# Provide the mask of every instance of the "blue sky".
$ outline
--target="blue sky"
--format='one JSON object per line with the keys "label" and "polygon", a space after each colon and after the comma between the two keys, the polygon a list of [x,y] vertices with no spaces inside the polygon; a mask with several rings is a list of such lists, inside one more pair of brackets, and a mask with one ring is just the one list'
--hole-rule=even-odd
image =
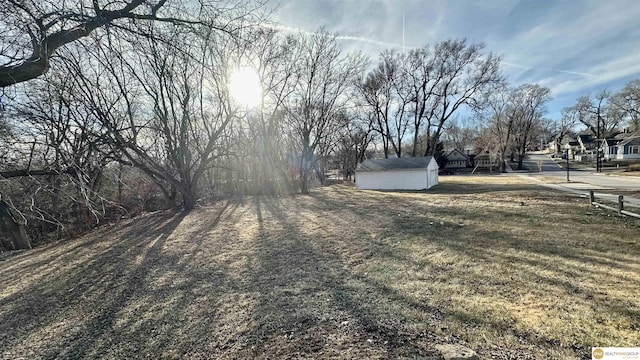
{"label": "blue sky", "polygon": [[617,91],[629,80],[640,78],[640,0],[603,0],[599,1],[575,0],[384,0],[282,0],[269,5],[276,8],[272,19],[288,30],[314,31],[323,26],[329,31],[340,34],[345,51],[359,50],[372,56],[374,60],[380,51],[389,47],[403,48],[403,12],[405,27],[404,45],[408,48],[421,46],[452,38],[466,38],[471,41],[485,43],[487,50],[503,55],[503,70],[512,85],[535,83],[551,88],[554,99],[548,106],[548,117],[558,118],[562,108],[573,104],[578,96],[597,92],[602,89]]}

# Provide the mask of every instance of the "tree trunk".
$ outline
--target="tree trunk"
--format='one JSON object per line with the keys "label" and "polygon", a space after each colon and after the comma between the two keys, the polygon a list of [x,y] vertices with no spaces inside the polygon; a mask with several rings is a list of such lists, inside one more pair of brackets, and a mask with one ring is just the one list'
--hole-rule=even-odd
{"label": "tree trunk", "polygon": [[183,201],[183,209],[187,211],[191,210],[195,208],[196,199],[194,195],[186,193],[182,195]]}
{"label": "tree trunk", "polygon": [[309,178],[310,166],[309,161],[307,158],[307,152],[305,149],[303,152],[300,170],[301,174],[300,178],[301,186],[301,193],[304,194],[309,194]]}
{"label": "tree trunk", "polygon": [[504,155],[504,152],[501,152],[499,156],[500,166],[499,164],[499,169],[501,173],[505,173],[506,172],[506,168],[505,163],[506,163]]}
{"label": "tree trunk", "polygon": [[24,227],[24,224],[19,223],[12,214],[8,205],[5,201],[0,199],[0,229],[9,239],[12,250],[32,249],[30,239]]}
{"label": "tree trunk", "polygon": [[312,170],[311,166],[313,154],[310,144],[309,134],[305,134],[303,140],[303,147],[301,155],[301,164],[300,168],[301,176],[301,194],[309,194],[309,189],[310,173]]}
{"label": "tree trunk", "polygon": [[303,170],[303,173],[301,179],[301,193],[304,194],[309,194],[308,174],[309,173],[305,170]]}
{"label": "tree trunk", "polygon": [[518,165],[517,169],[519,170],[523,170],[523,165],[524,155],[519,155],[518,161]]}

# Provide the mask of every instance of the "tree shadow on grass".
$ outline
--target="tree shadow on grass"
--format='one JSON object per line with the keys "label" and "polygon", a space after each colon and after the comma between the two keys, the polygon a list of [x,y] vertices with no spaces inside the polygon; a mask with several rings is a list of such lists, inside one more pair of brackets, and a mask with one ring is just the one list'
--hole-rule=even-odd
{"label": "tree shadow on grass", "polygon": [[398,307],[414,306],[425,312],[437,311],[409,301],[386,287],[371,282],[348,271],[338,255],[322,252],[303,230],[308,224],[301,213],[303,208],[286,209],[276,198],[261,197],[255,201],[256,214],[260,229],[251,282],[259,296],[257,305],[253,310],[252,321],[257,325],[243,335],[247,346],[241,356],[260,358],[273,357],[337,357],[408,358],[438,356],[437,352],[426,346],[425,342],[434,340],[434,335],[427,331],[411,329],[409,320]]}
{"label": "tree shadow on grass", "polygon": [[[188,215],[159,215],[121,229],[114,227],[81,240],[89,246],[55,247],[29,259],[38,264],[18,275],[35,280],[18,290],[18,279],[11,278],[12,291],[0,301],[0,357],[18,357],[30,354],[44,358],[246,358],[438,358],[431,345],[442,342],[464,343],[470,340],[448,330],[436,331],[448,319],[477,328],[499,328],[533,347],[540,343],[559,348],[557,341],[532,332],[517,332],[512,321],[495,319],[430,301],[431,281],[451,270],[450,266],[436,263],[415,254],[411,242],[470,257],[482,264],[510,263],[514,271],[529,271],[526,276],[536,280],[536,286],[546,286],[587,300],[589,290],[562,279],[578,275],[580,269],[555,263],[553,257],[575,256],[574,261],[589,261],[589,253],[542,242],[526,242],[506,229],[487,230],[471,225],[462,228],[449,220],[441,226],[434,214],[438,211],[479,222],[482,215],[443,203],[434,208],[424,201],[403,200],[392,194],[369,194],[338,189],[336,193],[320,191],[308,196],[246,198],[244,205],[229,202],[223,207],[195,211]],[[464,270],[460,284],[475,295],[493,296],[489,290],[507,285],[504,281],[470,268]],[[405,293],[396,282],[412,281],[416,269],[427,270],[422,293]],[[496,355],[489,349],[479,349],[483,355],[507,358],[527,358],[526,351],[506,349]],[[0,274],[7,274],[19,263],[29,267],[28,256],[0,262]],[[397,272],[366,270],[369,263],[393,267]],[[483,231],[484,244],[471,235]],[[531,258],[518,259],[518,253],[532,254]],[[424,223],[435,222],[431,228],[425,230]],[[634,316],[636,310],[630,309],[625,316]],[[502,209],[505,219],[510,211]]]}
{"label": "tree shadow on grass", "polygon": [[193,227],[184,224],[188,213],[153,216],[127,228],[121,229],[114,228],[112,234],[100,233],[97,239],[81,239],[62,255],[55,251],[50,259],[40,259],[24,274],[46,268],[48,260],[53,264],[66,262],[70,265],[47,275],[27,287],[0,300],[0,354],[19,357],[27,353],[44,358],[79,358],[182,357],[187,356],[199,344],[211,342],[210,321],[215,315],[218,298],[214,289],[227,283],[227,271],[223,267],[209,266],[194,258],[194,254],[203,253],[202,245],[206,238],[203,234],[213,231],[224,216],[231,216],[235,207],[225,206],[210,212],[212,216],[202,216],[205,220]]}
{"label": "tree shadow on grass", "polygon": [[[32,254],[35,256],[41,255],[42,259],[26,266],[22,262],[16,265],[16,277],[21,278],[44,271],[43,277],[47,281],[39,281],[32,284],[27,288],[2,299],[0,303],[0,323],[7,333],[7,341],[2,342],[3,347],[25,341],[34,330],[52,325],[66,316],[74,316],[67,313],[69,308],[80,305],[86,298],[106,300],[113,295],[116,287],[133,285],[130,279],[124,280],[125,274],[137,271],[129,269],[134,258],[142,253],[150,241],[156,240],[150,250],[153,254],[184,218],[185,214],[175,214],[170,216],[156,216],[143,222],[138,229],[148,230],[145,234],[124,232],[117,242],[110,242],[102,235],[86,242],[79,239],[66,249],[55,249],[65,251],[48,254],[44,252]],[[47,266],[58,267],[55,273],[47,271]],[[66,262],[74,264],[67,267],[58,266]],[[83,342],[90,347],[91,341]],[[54,357],[62,354],[49,354]],[[103,246],[95,248],[100,242]],[[61,347],[61,351],[68,350]]]}
{"label": "tree shadow on grass", "polygon": [[[451,283],[457,283],[464,293],[492,300],[496,289],[506,286],[516,286],[507,278],[500,279],[501,274],[464,269],[465,276],[459,274],[460,269],[454,264],[443,268],[440,264],[429,263],[428,258],[416,256],[401,250],[402,244],[396,247],[396,240],[425,245],[437,252],[444,250],[455,257],[457,253],[489,268],[495,265],[521,275],[530,282],[523,285],[538,289],[545,288],[571,303],[576,301],[589,308],[593,303],[603,311],[619,315],[639,327],[638,304],[617,300],[595,290],[593,280],[589,285],[576,280],[595,278],[608,279],[606,283],[629,283],[627,275],[609,273],[609,268],[628,274],[636,272],[638,263],[630,264],[627,256],[623,259],[617,259],[619,249],[611,244],[581,242],[565,235],[571,232],[564,231],[564,238],[538,238],[529,233],[525,234],[517,230],[519,224],[528,224],[524,227],[548,227],[547,223],[522,207],[499,207],[490,209],[493,218],[501,218],[505,222],[495,230],[485,224],[481,226],[472,225],[485,223],[486,213],[464,209],[464,206],[441,204],[432,207],[428,202],[415,202],[403,199],[396,193],[354,192],[338,188],[331,191],[319,192],[313,196],[320,202],[313,210],[345,209],[343,213],[356,214],[364,224],[376,224],[367,231],[377,235],[368,244],[387,250],[376,252],[376,256],[390,259],[384,263],[406,264],[433,274],[425,280],[425,287],[429,287],[429,281],[442,281],[442,272],[450,274]],[[504,331],[534,347],[540,345],[552,348],[566,347],[580,354],[593,344],[579,343],[567,344],[568,339],[543,336],[534,330],[518,331],[511,319],[498,319],[449,308],[439,308],[443,316],[463,324],[474,324]],[[632,253],[637,253],[637,249],[621,244]],[[419,199],[430,195],[415,194]],[[556,199],[555,194],[545,194]],[[586,267],[579,264],[594,264]],[[561,194],[556,200],[563,200]]]}
{"label": "tree shadow on grass", "polygon": [[[439,195],[444,194],[461,195],[482,194],[490,192],[498,193],[505,192],[536,192],[545,191],[544,187],[534,184],[485,184],[487,183],[471,184],[442,183],[426,190],[358,190],[357,194],[377,193],[380,194],[412,194]],[[353,190],[346,186],[334,186],[335,191],[341,192],[348,195]]]}
{"label": "tree shadow on grass", "polygon": [[[497,266],[503,269],[509,269],[527,281],[523,286],[535,289],[545,289],[570,304],[578,303],[587,308],[598,306],[600,313],[617,314],[636,326],[640,325],[638,303],[617,300],[596,288],[621,286],[613,284],[629,284],[628,275],[637,271],[638,263],[631,264],[626,260],[619,259],[618,248],[602,244],[581,242],[571,238],[568,231],[558,237],[546,239],[537,238],[530,233],[526,234],[518,232],[518,221],[522,221],[526,214],[520,214],[504,211],[494,211],[507,221],[513,218],[513,226],[503,225],[500,230],[473,226],[462,227],[448,221],[441,226],[437,219],[430,219],[435,224],[426,230],[424,216],[409,215],[394,218],[392,227],[389,232],[409,236],[423,235],[427,243],[449,250],[452,254],[461,254],[491,268]],[[491,326],[510,331],[531,344],[541,343],[551,347],[570,346],[579,353],[594,345],[590,343],[568,343],[572,340],[541,336],[535,330],[517,331],[513,328],[513,324],[511,320]],[[467,275],[462,285],[472,292],[483,289],[490,299],[494,296],[492,290],[506,285],[514,288],[515,284],[502,284],[501,281],[511,281],[506,274],[487,272],[471,272],[472,276]],[[476,219],[477,214],[457,209],[460,221],[467,219]],[[546,226],[541,221],[538,226]],[[571,337],[578,334],[567,334]],[[598,283],[591,279],[599,279]],[[595,319],[592,325],[596,326]],[[633,252],[638,252],[626,247]]]}

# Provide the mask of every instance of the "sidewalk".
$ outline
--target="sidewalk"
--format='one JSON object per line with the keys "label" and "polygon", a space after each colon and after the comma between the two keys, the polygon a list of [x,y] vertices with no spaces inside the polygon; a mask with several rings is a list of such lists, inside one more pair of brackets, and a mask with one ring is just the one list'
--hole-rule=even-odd
{"label": "sidewalk", "polygon": [[[555,184],[545,183],[541,180],[536,178],[536,177],[525,174],[519,174],[517,175],[540,182],[540,186],[551,189],[575,194],[587,198],[589,197],[589,191],[593,190],[597,197],[613,202],[618,202],[618,195],[604,193],[599,191],[606,190],[615,190],[614,188],[601,186],[580,182],[557,183]],[[627,206],[640,208],[640,199],[626,196],[625,195],[624,200],[625,205]]]}
{"label": "sidewalk", "polygon": [[569,182],[565,184],[557,184],[545,183],[541,180],[534,176],[527,174],[517,174],[517,176],[525,177],[525,178],[539,182],[541,186],[552,189],[562,191],[568,192],[580,195],[588,195],[588,191],[584,190],[606,190],[610,188],[607,188],[598,186],[584,183],[576,182]]}

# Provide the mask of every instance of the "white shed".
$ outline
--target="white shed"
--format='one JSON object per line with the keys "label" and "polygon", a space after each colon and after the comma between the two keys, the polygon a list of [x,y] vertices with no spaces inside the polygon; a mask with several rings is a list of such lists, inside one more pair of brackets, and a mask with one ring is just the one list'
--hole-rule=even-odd
{"label": "white shed", "polygon": [[433,157],[413,157],[408,158],[372,159],[363,161],[356,169],[356,173],[355,177],[357,189],[395,190],[419,190],[428,189],[438,184],[438,165]]}

